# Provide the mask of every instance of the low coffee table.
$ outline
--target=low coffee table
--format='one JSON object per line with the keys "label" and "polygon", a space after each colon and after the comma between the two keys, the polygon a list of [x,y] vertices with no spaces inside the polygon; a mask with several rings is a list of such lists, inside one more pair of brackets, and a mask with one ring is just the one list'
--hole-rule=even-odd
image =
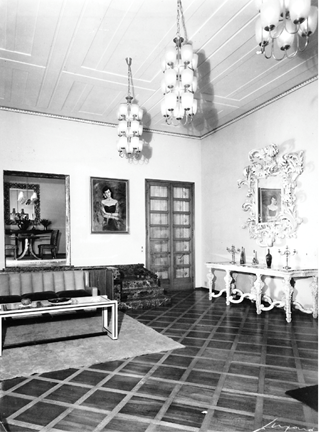
{"label": "low coffee table", "polygon": [[104,296],[92,296],[86,297],[70,298],[69,300],[59,303],[53,303],[47,300],[39,301],[35,301],[26,306],[21,303],[16,303],[0,304],[0,356],[2,356],[2,322],[3,318],[14,317],[24,317],[46,313],[54,313],[87,309],[102,308],[102,327],[107,332],[109,337],[114,340],[118,338],[118,304],[117,300],[111,300]]}

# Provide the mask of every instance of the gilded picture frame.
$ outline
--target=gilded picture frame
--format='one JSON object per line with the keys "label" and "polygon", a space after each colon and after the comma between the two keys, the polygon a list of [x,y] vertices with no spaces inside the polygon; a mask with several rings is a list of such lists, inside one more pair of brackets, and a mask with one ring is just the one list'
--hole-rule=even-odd
{"label": "gilded picture frame", "polygon": [[106,234],[129,234],[129,180],[107,178],[91,177],[90,179],[91,189],[91,233]]}

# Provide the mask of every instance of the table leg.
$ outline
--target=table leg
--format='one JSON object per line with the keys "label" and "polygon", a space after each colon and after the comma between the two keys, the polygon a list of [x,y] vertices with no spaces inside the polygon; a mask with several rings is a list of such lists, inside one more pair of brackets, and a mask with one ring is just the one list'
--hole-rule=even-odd
{"label": "table leg", "polygon": [[29,250],[32,256],[37,259],[40,260],[40,257],[36,255],[33,249],[34,240],[31,240],[30,238],[29,249]]}
{"label": "table leg", "polygon": [[2,356],[2,343],[3,345],[2,336],[2,317],[0,317],[0,356]]}
{"label": "table leg", "polygon": [[24,248],[22,252],[17,258],[18,260],[23,258],[26,254],[29,248],[29,239],[23,239],[22,244],[22,248],[24,245]]}
{"label": "table leg", "polygon": [[226,269],[226,276],[224,277],[226,289],[226,304],[229,305],[230,305],[231,286],[232,278],[232,277],[230,272],[231,271]]}
{"label": "table leg", "polygon": [[[109,334],[112,339],[117,339],[118,337],[118,322],[117,305],[113,304],[107,306],[102,309],[102,323],[103,327]],[[110,317],[110,325],[108,319],[109,317],[108,308],[111,308]]]}
{"label": "table leg", "polygon": [[213,279],[213,275],[211,270],[207,275],[208,286],[209,292],[209,300],[212,300],[212,291]]}
{"label": "table leg", "polygon": [[313,318],[315,318],[315,320],[318,316],[318,276],[313,276],[312,278],[311,287],[313,299]]}
{"label": "table leg", "polygon": [[261,314],[261,297],[262,291],[264,284],[262,280],[262,275],[258,273],[256,275],[256,280],[254,283],[256,298],[256,312],[258,315]]}
{"label": "table leg", "polygon": [[289,324],[291,321],[291,305],[293,290],[294,290],[291,284],[291,276],[285,276],[283,281],[284,285],[285,297],[285,306],[286,316],[286,320]]}

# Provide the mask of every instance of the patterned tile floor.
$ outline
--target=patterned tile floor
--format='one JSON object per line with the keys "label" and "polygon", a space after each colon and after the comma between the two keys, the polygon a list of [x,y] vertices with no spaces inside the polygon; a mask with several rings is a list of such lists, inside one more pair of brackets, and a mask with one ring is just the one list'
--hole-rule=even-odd
{"label": "patterned tile floor", "polygon": [[256,316],[254,303],[246,302],[226,307],[224,296],[209,302],[207,290],[199,290],[173,293],[172,305],[154,309],[127,312],[134,318],[185,345],[184,349],[137,357],[128,360],[98,364],[88,368],[67,370],[4,381],[1,383],[0,402],[0,413],[4,431],[18,432],[41,431],[58,431],[171,432],[268,431],[318,431],[318,415],[316,411],[284,394],[287,390],[318,384],[318,323],[309,315],[294,310],[292,323],[286,323],[283,309],[278,309]]}

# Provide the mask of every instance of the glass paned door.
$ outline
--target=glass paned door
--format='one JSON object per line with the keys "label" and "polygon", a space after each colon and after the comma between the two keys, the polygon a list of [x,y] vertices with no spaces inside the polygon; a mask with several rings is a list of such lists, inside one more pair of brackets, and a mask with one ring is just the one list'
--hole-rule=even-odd
{"label": "glass paned door", "polygon": [[146,200],[147,242],[147,267],[158,275],[161,281],[161,285],[170,290],[179,289],[186,289],[194,287],[194,262],[193,239],[193,222],[194,218],[193,203],[193,183],[169,182],[146,180]]}

